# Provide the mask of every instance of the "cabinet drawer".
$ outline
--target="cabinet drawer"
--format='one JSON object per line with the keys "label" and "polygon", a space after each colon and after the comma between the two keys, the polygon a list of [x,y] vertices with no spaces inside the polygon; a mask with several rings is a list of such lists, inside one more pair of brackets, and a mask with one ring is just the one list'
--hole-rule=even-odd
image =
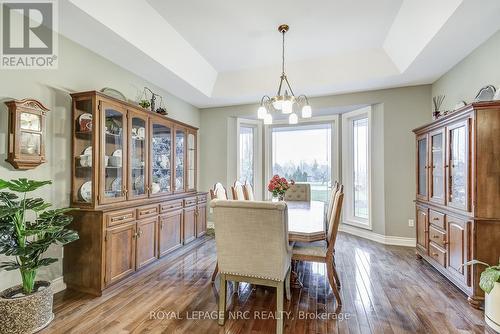
{"label": "cabinet drawer", "polygon": [[184,207],[183,206],[183,202],[182,200],[179,200],[175,201],[171,201],[160,204],[160,213],[162,213],[170,211]]}
{"label": "cabinet drawer", "polygon": [[105,220],[108,227],[115,226],[123,223],[132,221],[136,220],[136,210],[134,209],[126,209],[105,214]]}
{"label": "cabinet drawer", "polygon": [[197,203],[197,198],[195,197],[192,197],[184,199],[184,205],[185,207],[189,206],[194,205]]}
{"label": "cabinet drawer", "polygon": [[429,210],[429,220],[430,224],[434,225],[444,230],[446,229],[445,224],[445,215],[439,212],[433,210]]}
{"label": "cabinet drawer", "polygon": [[205,195],[200,195],[196,198],[198,198],[198,203],[205,203],[207,200],[207,196]]}
{"label": "cabinet drawer", "polygon": [[158,204],[153,206],[149,206],[141,207],[137,209],[137,219],[140,219],[157,215],[159,212]]}
{"label": "cabinet drawer", "polygon": [[431,242],[430,244],[429,242],[429,255],[436,261],[441,265],[444,267],[446,266],[446,251],[435,245]]}
{"label": "cabinet drawer", "polygon": [[441,231],[437,229],[433,226],[431,225],[429,229],[429,240],[443,247],[444,248],[446,244],[446,233]]}

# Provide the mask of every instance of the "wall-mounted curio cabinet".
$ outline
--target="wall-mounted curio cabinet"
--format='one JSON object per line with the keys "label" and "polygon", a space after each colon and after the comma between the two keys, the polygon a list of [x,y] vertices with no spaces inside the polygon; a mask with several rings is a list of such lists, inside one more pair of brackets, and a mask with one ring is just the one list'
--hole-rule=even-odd
{"label": "wall-mounted curio cabinet", "polygon": [[8,156],[6,160],[14,166],[14,168],[23,170],[32,169],[45,162],[45,122],[46,114],[49,110],[40,102],[33,99],[25,99],[23,100],[16,100],[5,102],[8,107],[9,119]]}

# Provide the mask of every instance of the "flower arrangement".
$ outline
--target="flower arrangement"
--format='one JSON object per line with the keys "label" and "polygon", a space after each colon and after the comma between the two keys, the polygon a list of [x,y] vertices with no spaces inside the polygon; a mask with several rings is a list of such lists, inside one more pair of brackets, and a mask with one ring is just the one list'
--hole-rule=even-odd
{"label": "flower arrangement", "polygon": [[290,185],[294,185],[295,181],[292,180],[288,181],[287,179],[276,174],[273,177],[269,182],[268,187],[268,191],[272,193],[274,197],[278,197],[279,200],[283,200],[286,192],[289,189]]}

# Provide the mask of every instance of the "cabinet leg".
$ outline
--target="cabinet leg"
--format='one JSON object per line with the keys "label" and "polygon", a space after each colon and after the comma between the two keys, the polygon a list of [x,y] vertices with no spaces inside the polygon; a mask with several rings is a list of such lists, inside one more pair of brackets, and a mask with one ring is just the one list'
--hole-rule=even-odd
{"label": "cabinet leg", "polygon": [[473,296],[469,296],[467,300],[470,306],[471,306],[476,309],[481,309],[482,304],[483,300],[482,298],[477,297]]}
{"label": "cabinet leg", "polygon": [[415,252],[416,257],[418,260],[422,259],[422,256],[417,252]]}

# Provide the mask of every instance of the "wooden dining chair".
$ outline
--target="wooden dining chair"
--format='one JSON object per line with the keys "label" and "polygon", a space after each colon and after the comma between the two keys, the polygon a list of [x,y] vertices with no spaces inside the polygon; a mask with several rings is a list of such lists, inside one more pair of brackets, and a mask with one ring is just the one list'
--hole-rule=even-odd
{"label": "wooden dining chair", "polygon": [[211,200],[212,199],[228,199],[227,192],[223,185],[219,182],[218,182],[216,183],[215,183],[212,189],[210,189]]}
{"label": "wooden dining chair", "polygon": [[244,193],[244,189],[243,185],[240,181],[236,180],[233,185],[232,187],[231,185],[232,195],[234,200],[246,200],[245,194]]}
{"label": "wooden dining chair", "polygon": [[340,189],[340,183],[336,180],[332,188],[329,201],[327,210],[325,218],[325,231],[329,230],[328,229],[328,225],[333,211],[333,208],[335,200],[337,193]]}
{"label": "wooden dining chair", "polygon": [[252,185],[247,181],[245,181],[245,183],[243,187],[245,197],[247,200],[254,201],[255,199],[255,198]]}
{"label": "wooden dining chair", "polygon": [[311,188],[309,183],[294,183],[296,184],[290,186],[288,190],[286,192],[284,197],[285,201],[310,201],[311,199]]}
{"label": "wooden dining chair", "polygon": [[334,249],[339,226],[340,222],[340,218],[344,195],[343,190],[343,186],[341,185],[335,196],[332,213],[328,226],[327,235],[327,240],[324,240],[310,243],[304,242],[297,242],[294,244],[292,260],[301,261],[307,261],[325,263],[327,268],[327,273],[330,285],[339,307],[343,304],[339,293],[340,283],[339,277],[335,265],[335,253]]}

